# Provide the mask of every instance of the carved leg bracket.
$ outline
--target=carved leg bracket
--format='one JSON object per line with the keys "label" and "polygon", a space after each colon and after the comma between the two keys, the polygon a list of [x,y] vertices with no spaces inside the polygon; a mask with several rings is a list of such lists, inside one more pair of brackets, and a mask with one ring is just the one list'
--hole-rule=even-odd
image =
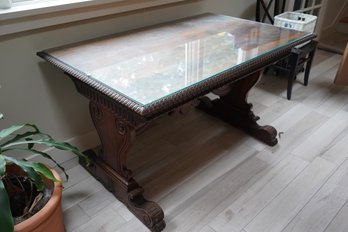
{"label": "carved leg bracket", "polygon": [[256,123],[259,117],[254,115],[252,111],[252,104],[246,102],[248,91],[256,84],[261,74],[257,72],[236,82],[223,87],[213,92],[221,97],[212,101],[207,97],[200,98],[201,102],[198,108],[210,114],[223,120],[224,121],[242,129],[249,134],[271,146],[277,145],[277,131],[271,126],[261,126]]}
{"label": "carved leg bracket", "polygon": [[[144,189],[132,178],[132,173],[127,167],[126,162],[129,148],[135,136],[135,126],[119,118],[106,108],[91,101],[90,108],[91,115],[101,140],[102,145],[101,149],[85,151],[85,154],[92,160],[91,165],[85,168],[95,177],[111,192],[122,202],[127,206],[130,211],[152,231],[159,232],[165,228],[164,215],[163,211],[157,203],[146,200],[143,196]],[[79,162],[83,165],[83,162]]]}
{"label": "carved leg bracket", "polygon": [[164,215],[163,211],[160,206],[156,203],[151,201],[147,201],[143,196],[144,191],[142,187],[138,185],[136,181],[132,178],[128,181],[124,179],[117,173],[108,165],[98,158],[95,150],[89,150],[84,153],[91,159],[92,162],[90,166],[84,166],[84,162],[80,162],[86,169],[88,171],[112,193],[119,200],[126,205],[129,210],[146,226],[153,232],[158,232],[162,231],[165,227]]}

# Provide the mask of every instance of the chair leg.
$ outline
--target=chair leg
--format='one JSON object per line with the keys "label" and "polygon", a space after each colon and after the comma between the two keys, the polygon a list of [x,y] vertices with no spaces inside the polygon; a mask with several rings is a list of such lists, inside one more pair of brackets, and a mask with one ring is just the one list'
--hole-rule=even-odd
{"label": "chair leg", "polygon": [[290,62],[292,69],[291,69],[289,74],[288,77],[287,95],[287,99],[290,100],[291,100],[291,96],[292,92],[293,82],[296,77],[298,69],[297,65],[298,63],[299,58],[299,54],[295,53],[292,53],[290,58]]}
{"label": "chair leg", "polygon": [[287,92],[287,99],[290,100],[291,100],[292,89],[293,83],[294,78],[293,75],[289,75],[288,81]]}
{"label": "chair leg", "polygon": [[308,81],[310,73],[311,67],[315,52],[316,49],[314,47],[313,51],[310,52],[308,61],[307,61],[305,70],[304,81],[304,85],[306,86],[308,85]]}

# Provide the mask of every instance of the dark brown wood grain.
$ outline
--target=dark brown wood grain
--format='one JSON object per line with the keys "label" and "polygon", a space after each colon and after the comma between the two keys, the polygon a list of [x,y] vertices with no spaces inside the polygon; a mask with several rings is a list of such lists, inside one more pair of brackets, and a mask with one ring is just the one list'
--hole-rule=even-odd
{"label": "dark brown wood grain", "polygon": [[[144,189],[134,180],[132,171],[127,166],[128,152],[137,134],[145,130],[151,121],[164,114],[187,113],[189,108],[195,106],[197,99],[201,100],[199,108],[243,130],[260,140],[272,146],[277,143],[276,130],[270,126],[261,126],[257,124],[258,117],[254,115],[251,104],[247,100],[247,94],[260,77],[260,70],[289,54],[293,47],[315,37],[314,35],[263,25],[248,21],[225,16],[217,16],[208,14],[135,31],[79,43],[45,51],[39,52],[39,56],[56,66],[70,76],[74,83],[78,92],[90,100],[90,113],[101,141],[101,147],[85,152],[92,159],[92,165],[85,168],[122,202],[126,205],[131,212],[152,231],[162,231],[165,226],[163,209],[156,203],[145,199],[143,195]],[[142,104],[126,94],[102,82],[98,78],[113,77],[110,67],[118,66],[143,54],[163,51],[168,55],[168,49],[179,44],[190,45],[201,39],[200,44],[204,44],[212,36],[220,39],[222,35],[233,35],[236,41],[232,53],[243,52],[251,55],[240,62],[238,56],[231,67],[215,70],[210,77],[201,76],[199,80],[167,95],[162,96],[146,104]],[[209,47],[199,47],[198,51],[205,54],[208,61],[205,63],[198,58],[199,69],[195,74],[202,73],[209,61],[213,59],[215,50]],[[216,100],[211,101],[203,96],[212,91],[220,97]],[[107,69],[100,77],[88,75],[90,71]],[[219,60],[224,58],[224,53],[218,53],[213,66],[219,67]],[[195,75],[186,77],[188,81],[194,80]],[[142,70],[146,73],[153,67],[149,66]],[[193,67],[196,61],[186,62]],[[138,80],[143,83],[143,77]],[[254,56],[253,51],[259,53]],[[146,77],[151,80],[152,76]]]}
{"label": "dark brown wood grain", "polygon": [[235,126],[242,129],[249,134],[258,139],[271,146],[277,145],[277,132],[275,128],[269,125],[263,126],[258,125],[257,121],[259,117],[254,115],[252,108],[252,104],[247,102],[247,94],[260,78],[260,70],[247,76],[239,81],[231,83],[212,92],[219,96],[219,98],[212,101],[207,97],[200,98],[201,103],[198,108]]}
{"label": "dark brown wood grain", "polygon": [[163,209],[156,203],[146,200],[143,195],[144,189],[134,180],[132,171],[127,168],[127,158],[128,152],[136,133],[136,126],[133,124],[124,120],[104,106],[96,102],[90,101],[90,112],[95,126],[101,140],[101,148],[94,150],[90,150],[85,153],[92,161],[92,166],[85,166],[83,162],[79,162],[94,176],[111,192],[122,202],[126,205],[128,209],[152,231],[162,231],[165,226]]}

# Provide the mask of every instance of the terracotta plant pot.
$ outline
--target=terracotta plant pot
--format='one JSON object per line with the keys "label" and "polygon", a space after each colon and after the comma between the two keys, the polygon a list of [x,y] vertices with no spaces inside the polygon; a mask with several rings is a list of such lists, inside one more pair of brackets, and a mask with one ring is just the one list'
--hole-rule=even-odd
{"label": "terracotta plant pot", "polygon": [[[51,197],[45,206],[38,212],[28,219],[16,225],[15,224],[14,232],[65,232],[65,228],[63,218],[62,208],[61,206],[62,190],[63,188],[61,183],[55,183],[51,181],[45,181],[46,186],[49,188],[54,188]],[[51,169],[55,177],[59,180],[62,180],[58,174],[55,170]]]}

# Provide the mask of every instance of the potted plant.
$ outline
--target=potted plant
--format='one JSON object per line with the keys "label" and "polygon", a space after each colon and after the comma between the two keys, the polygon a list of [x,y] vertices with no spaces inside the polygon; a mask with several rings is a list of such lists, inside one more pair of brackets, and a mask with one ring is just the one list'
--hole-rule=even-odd
{"label": "potted plant", "polygon": [[[31,155],[36,154],[54,162],[57,166],[65,175],[68,180],[68,175],[62,166],[60,165],[47,153],[33,148],[37,145],[41,145],[49,147],[72,152],[89,163],[88,158],[77,148],[68,143],[54,140],[50,135],[43,133],[34,124],[24,124],[22,125],[15,125],[6,129],[0,130],[0,204],[1,208],[0,213],[0,227],[2,232],[23,231],[33,231],[37,232],[41,231],[60,232],[65,231],[62,213],[61,204],[62,186],[60,177],[55,170],[48,168],[45,164],[37,162],[31,162],[25,159],[16,159],[8,155],[12,152],[26,152]],[[0,112],[0,119],[3,117]]]}

